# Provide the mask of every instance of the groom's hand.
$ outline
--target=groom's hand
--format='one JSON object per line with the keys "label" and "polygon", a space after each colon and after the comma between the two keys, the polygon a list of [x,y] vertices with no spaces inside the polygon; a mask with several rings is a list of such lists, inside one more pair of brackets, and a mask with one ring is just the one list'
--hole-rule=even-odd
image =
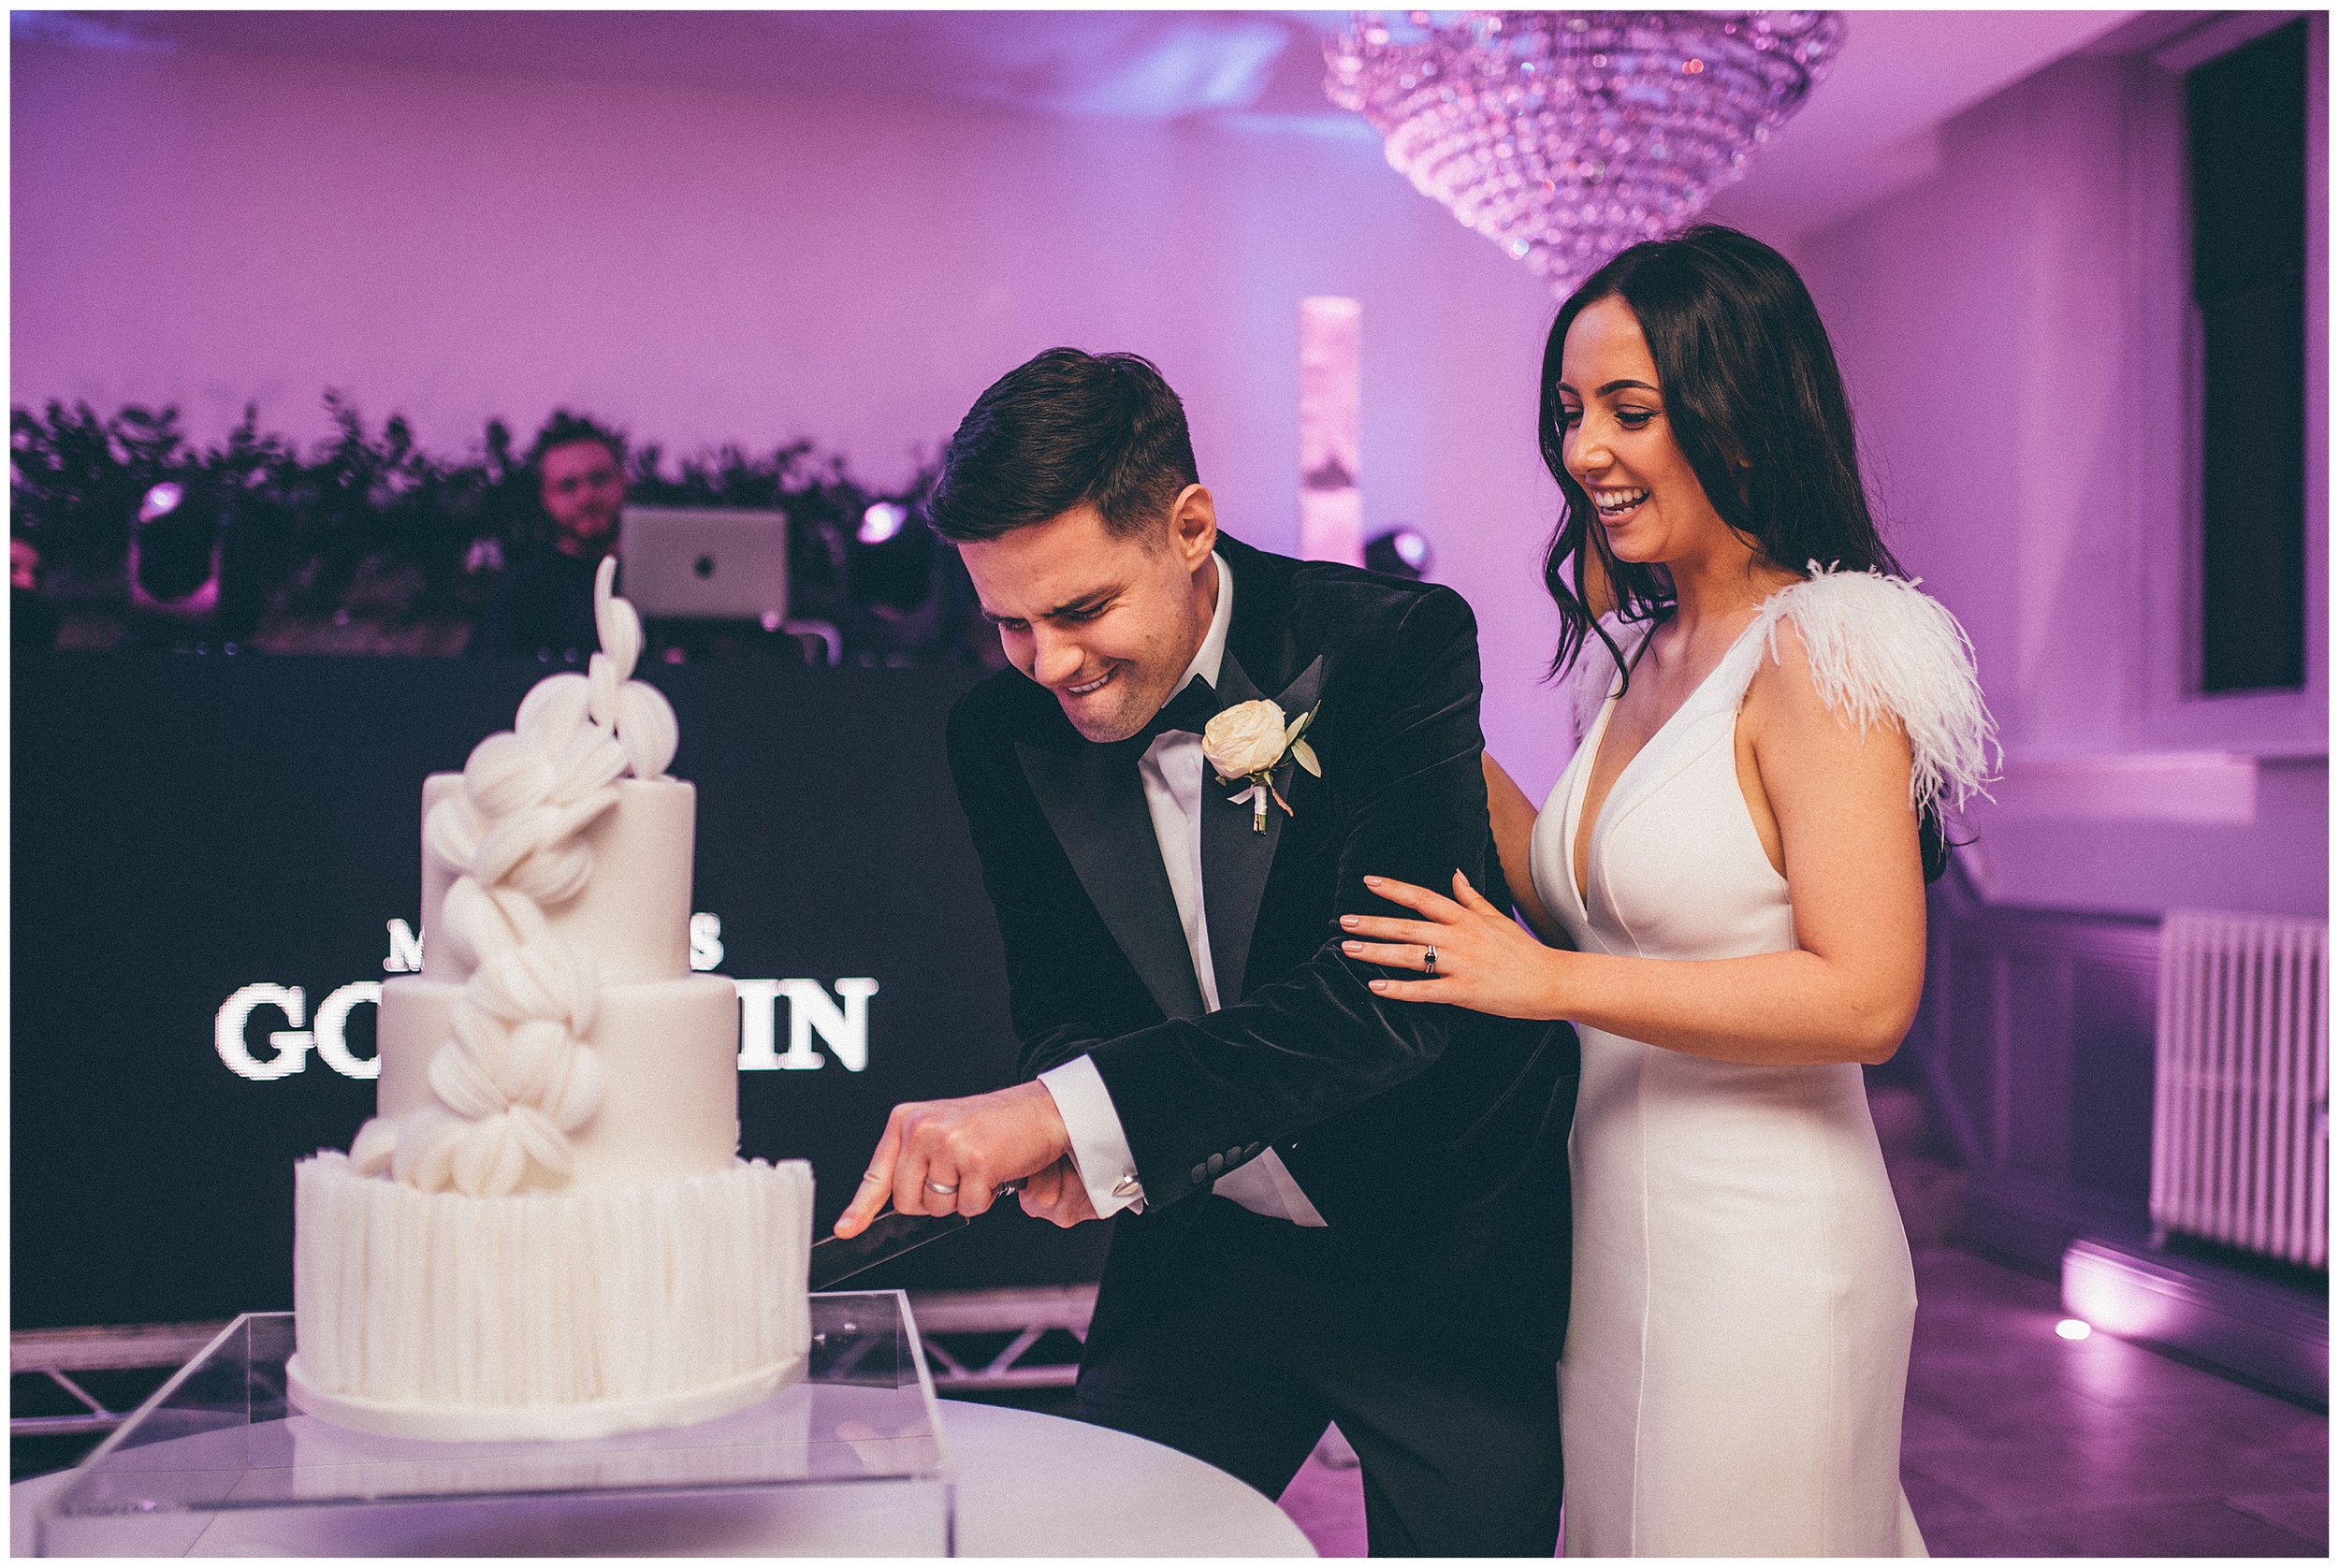
{"label": "groom's hand", "polygon": [[889,1198],[897,1212],[908,1214],[981,1214],[993,1205],[1000,1183],[1040,1175],[1069,1154],[1070,1138],[1048,1089],[1036,1082],[988,1094],[943,1101],[905,1103],[895,1106],[857,1192],[833,1229],[839,1238],[856,1235],[881,1212]]}
{"label": "groom's hand", "polygon": [[1025,1213],[1067,1228],[1098,1217],[1079,1172],[1068,1157],[1030,1177],[1020,1197]]}

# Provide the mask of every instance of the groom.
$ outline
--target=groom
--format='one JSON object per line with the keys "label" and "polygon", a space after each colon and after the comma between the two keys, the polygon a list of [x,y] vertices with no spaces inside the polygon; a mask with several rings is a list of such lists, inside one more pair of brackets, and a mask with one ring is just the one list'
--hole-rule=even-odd
{"label": "groom", "polygon": [[[1551,1555],[1562,1479],[1554,1368],[1564,1322],[1569,1242],[1565,1139],[1575,1089],[1576,1042],[1567,1027],[1379,1001],[1341,948],[1340,914],[1394,912],[1364,886],[1368,873],[1444,888],[1458,869],[1503,903],[1482,780],[1475,622],[1451,590],[1263,553],[1219,533],[1177,397],[1145,359],[1057,348],[1009,373],[980,397],[951,443],[931,507],[935,529],[956,544],[1013,666],[968,692],[949,724],[950,762],[1000,923],[1024,1083],[988,1096],[897,1107],[839,1233],[854,1234],[879,1212],[981,1213],[998,1183],[1025,1177],[1024,1208],[1065,1225],[1111,1215],[1116,1227],[1076,1390],[1085,1418],[1177,1446],[1277,1497],[1333,1419],[1359,1453],[1374,1554]],[[1254,708],[1202,734],[1214,714],[1266,698],[1280,713]]]}

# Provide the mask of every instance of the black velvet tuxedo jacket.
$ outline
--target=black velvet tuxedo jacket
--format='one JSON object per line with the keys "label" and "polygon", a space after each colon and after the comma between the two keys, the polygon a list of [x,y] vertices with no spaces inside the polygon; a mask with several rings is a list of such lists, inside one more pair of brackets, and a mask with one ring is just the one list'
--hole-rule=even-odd
{"label": "black velvet tuxedo jacket", "polygon": [[1508,901],[1490,839],[1481,763],[1480,682],[1473,613],[1451,589],[1257,551],[1220,535],[1236,590],[1215,704],[1272,697],[1290,719],[1321,704],[1310,732],[1322,777],[1285,764],[1275,780],[1293,814],[1271,806],[1265,834],[1207,777],[1201,824],[1204,908],[1221,1009],[1206,1014],[1137,770],[1141,741],[1092,746],[1073,729],[1052,694],[1015,670],[989,677],[960,700],[948,725],[951,767],[1000,924],[1024,1078],[1088,1053],[1113,1098],[1145,1193],[1146,1212],[1119,1216],[1091,1343],[1135,1310],[1149,1273],[1169,1265],[1214,1178],[1273,1146],[1341,1242],[1394,1296],[1556,1355],[1564,1325],[1569,1244],[1566,1140],[1578,1061],[1571,1028],[1374,997],[1366,981],[1384,972],[1342,954],[1341,913],[1407,913],[1366,892],[1370,873],[1447,892],[1457,867],[1501,907]]}

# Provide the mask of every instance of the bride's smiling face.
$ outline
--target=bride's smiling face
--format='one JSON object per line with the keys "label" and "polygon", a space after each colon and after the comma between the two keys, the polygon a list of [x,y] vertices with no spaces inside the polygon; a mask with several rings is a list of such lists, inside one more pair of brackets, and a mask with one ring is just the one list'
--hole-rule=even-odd
{"label": "bride's smiling face", "polygon": [[1611,554],[1619,560],[1645,564],[1678,560],[1734,544],[1736,537],[1713,506],[1669,428],[1657,372],[1639,322],[1624,299],[1611,295],[1586,306],[1570,324],[1563,344],[1560,385],[1563,456],[1568,473],[1590,496]]}

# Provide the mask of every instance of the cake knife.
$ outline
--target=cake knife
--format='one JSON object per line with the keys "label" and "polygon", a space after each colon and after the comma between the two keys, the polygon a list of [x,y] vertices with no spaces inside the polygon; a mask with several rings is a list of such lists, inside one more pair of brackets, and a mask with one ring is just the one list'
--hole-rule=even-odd
{"label": "cake knife", "polygon": [[[809,1256],[808,1289],[826,1290],[840,1282],[906,1254],[971,1224],[969,1217],[962,1214],[913,1215],[891,1211],[873,1221],[864,1230],[850,1238],[831,1236],[812,1245]],[[1020,1191],[1025,1183],[1021,1179],[998,1185],[995,1196],[1004,1198]]]}

